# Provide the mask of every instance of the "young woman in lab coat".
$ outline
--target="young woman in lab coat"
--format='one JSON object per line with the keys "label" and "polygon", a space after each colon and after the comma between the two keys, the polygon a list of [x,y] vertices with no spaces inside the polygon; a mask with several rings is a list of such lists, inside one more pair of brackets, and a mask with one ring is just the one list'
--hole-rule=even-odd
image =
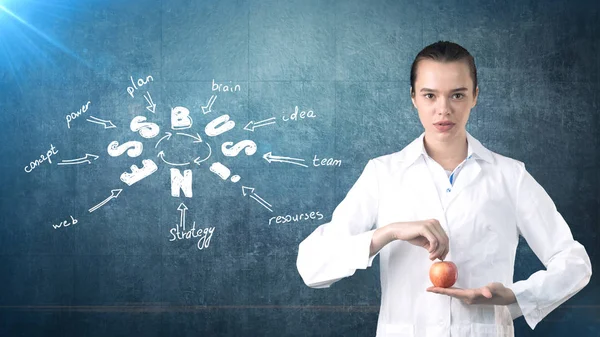
{"label": "young woman in lab coat", "polygon": [[[479,91],[474,60],[467,50],[455,43],[440,41],[424,48],[415,58],[411,71],[410,95],[425,131],[401,151],[370,160],[354,185],[334,211],[331,222],[321,225],[299,244],[297,268],[305,283],[312,288],[327,288],[335,282],[371,265],[375,256],[380,255],[382,298],[376,336],[514,336],[513,319],[522,315],[532,329],[549,313],[584,287],[591,277],[591,263],[585,248],[573,238],[569,227],[542,186],[527,171],[523,162],[490,151],[466,131],[470,111],[476,104]],[[536,272],[527,279],[513,283],[514,261],[520,234],[547,269]],[[429,278],[430,265],[437,259],[453,261],[458,267],[458,279],[453,288],[433,288]]]}

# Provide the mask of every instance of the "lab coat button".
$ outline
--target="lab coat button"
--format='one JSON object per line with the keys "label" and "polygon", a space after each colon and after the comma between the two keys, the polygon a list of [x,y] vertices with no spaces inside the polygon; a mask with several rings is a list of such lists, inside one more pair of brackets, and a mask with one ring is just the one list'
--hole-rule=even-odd
{"label": "lab coat button", "polygon": [[446,192],[451,192],[451,188],[447,188]]}

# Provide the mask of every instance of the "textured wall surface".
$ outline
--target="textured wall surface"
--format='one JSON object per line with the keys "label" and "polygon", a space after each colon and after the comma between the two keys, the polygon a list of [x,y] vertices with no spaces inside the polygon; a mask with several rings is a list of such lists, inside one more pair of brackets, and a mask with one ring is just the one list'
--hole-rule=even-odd
{"label": "textured wall surface", "polygon": [[[318,226],[328,220],[370,158],[399,151],[424,131],[409,98],[409,68],[418,50],[440,39],[458,42],[473,54],[478,68],[480,95],[466,129],[494,152],[523,161],[533,176],[547,190],[578,241],[587,248],[595,272],[600,266],[600,56],[600,6],[598,1],[496,1],[232,0],[210,1],[176,0],[48,0],[0,0],[0,314],[0,336],[373,336],[380,302],[379,263],[325,289],[306,288],[296,270],[297,244]],[[600,284],[595,274],[587,287],[548,316],[532,331],[521,317],[515,321],[516,336],[600,336]],[[518,248],[515,281],[544,267],[523,240]],[[142,166],[142,160],[152,160],[157,169],[131,185],[121,180],[123,173]],[[172,196],[171,169],[190,179],[192,195]],[[217,135],[208,135],[204,126],[226,114],[236,127]],[[224,155],[222,144],[245,141],[256,146],[254,154]],[[137,142],[138,156],[110,155],[109,143]],[[209,168],[218,161],[232,174],[224,180]],[[172,118],[172,111],[189,111],[188,117]],[[195,237],[176,237],[186,227]]]}

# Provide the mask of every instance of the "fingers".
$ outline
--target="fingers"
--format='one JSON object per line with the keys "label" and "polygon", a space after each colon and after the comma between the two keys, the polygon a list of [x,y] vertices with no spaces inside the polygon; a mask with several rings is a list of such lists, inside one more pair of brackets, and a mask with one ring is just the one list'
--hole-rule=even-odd
{"label": "fingers", "polygon": [[481,292],[483,296],[489,299],[490,298],[492,298],[492,294],[490,289],[486,286],[482,288],[481,287]]}
{"label": "fingers", "polygon": [[429,258],[432,260],[439,258],[440,260],[444,260],[449,251],[449,240],[444,230],[439,223],[439,221],[432,219],[427,228],[428,232],[430,232],[432,237],[431,238],[426,236],[430,243],[430,248],[429,250],[430,254]]}
{"label": "fingers", "polygon": [[443,261],[448,251],[448,239],[446,235],[444,230],[438,225],[432,227],[432,231],[436,237],[438,242],[437,246],[438,246],[436,251],[432,254],[433,259],[438,258]]}
{"label": "fingers", "polygon": [[441,236],[441,239],[444,244],[444,248],[445,248],[440,258],[442,260],[444,260],[449,252],[449,239],[445,231],[438,221],[436,227],[439,231]]}
{"label": "fingers", "polygon": [[430,252],[429,258],[430,260],[434,260],[436,255],[436,253],[439,247],[439,243],[438,239],[431,228],[424,226],[420,234],[426,238],[428,242],[429,243],[423,246]]}
{"label": "fingers", "polygon": [[[483,286],[485,287],[474,289],[465,289],[453,287],[448,288],[432,287],[428,287],[426,291],[439,294],[446,295],[459,299],[465,303],[470,305],[473,304],[496,304],[500,303],[497,299],[495,300],[491,298],[498,297],[493,294],[489,286]],[[491,301],[487,301],[491,299],[492,299]]]}
{"label": "fingers", "polygon": [[444,260],[449,252],[449,240],[444,230],[437,219],[430,219],[413,222],[403,222],[391,223],[390,225],[393,230],[393,240],[402,240],[427,249],[430,254],[429,258],[432,260],[439,259]]}

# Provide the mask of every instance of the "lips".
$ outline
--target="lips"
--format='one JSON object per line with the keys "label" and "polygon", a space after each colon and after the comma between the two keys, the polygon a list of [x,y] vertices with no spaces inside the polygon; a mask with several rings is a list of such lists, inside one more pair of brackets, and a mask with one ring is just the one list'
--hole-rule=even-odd
{"label": "lips", "polygon": [[434,123],[435,128],[439,131],[442,132],[446,132],[450,130],[454,127],[454,123],[448,122],[439,122],[435,124]]}

